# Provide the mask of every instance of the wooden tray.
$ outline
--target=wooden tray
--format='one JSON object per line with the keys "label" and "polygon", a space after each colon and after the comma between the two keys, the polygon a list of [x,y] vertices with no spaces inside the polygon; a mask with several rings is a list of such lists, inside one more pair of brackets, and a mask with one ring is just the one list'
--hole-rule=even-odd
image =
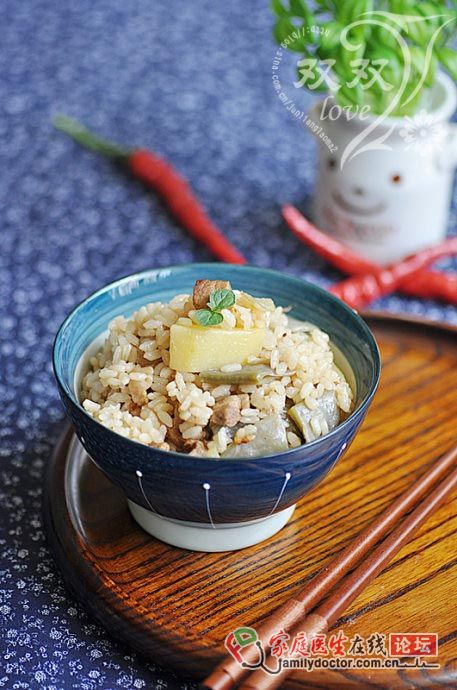
{"label": "wooden tray", "polygon": [[[380,390],[362,429],[348,453],[324,482],[300,502],[292,520],[278,535],[264,543],[239,552],[206,554],[178,550],[153,539],[134,524],[121,493],[85,456],[67,472],[66,460],[71,431],[64,435],[49,466],[44,506],[48,537],[67,583],[108,630],[154,659],[181,671],[188,677],[203,678],[221,657],[226,634],[242,625],[255,626],[356,535],[378,513],[439,455],[456,443],[457,383],[457,345],[455,331],[379,317],[372,324],[382,353],[383,367]],[[338,688],[457,687],[457,503],[450,498],[366,591],[354,603],[338,624],[350,638],[357,632],[365,638],[374,632],[438,632],[440,671],[296,671],[285,684],[289,688]]]}

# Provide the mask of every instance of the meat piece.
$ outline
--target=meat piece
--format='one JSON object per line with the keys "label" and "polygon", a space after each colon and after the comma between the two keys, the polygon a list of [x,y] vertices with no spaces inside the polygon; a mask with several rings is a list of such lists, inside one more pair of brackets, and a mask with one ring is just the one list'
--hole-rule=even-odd
{"label": "meat piece", "polygon": [[129,394],[131,395],[133,402],[140,406],[148,403],[147,391],[145,386],[142,382],[134,380],[130,380],[128,387]]}
{"label": "meat piece", "polygon": [[176,410],[173,419],[173,426],[167,429],[166,440],[175,450],[179,451],[183,450],[184,446],[184,440],[180,431],[179,426],[182,422]]}
{"label": "meat piece", "polygon": [[200,440],[188,439],[184,441],[184,451],[192,455],[196,455],[198,456],[203,454],[207,450],[207,446],[204,441]]}
{"label": "meat piece", "polygon": [[241,393],[237,395],[240,399],[240,404],[241,410],[248,409],[250,406],[250,399],[249,394],[245,393]]}
{"label": "meat piece", "polygon": [[240,421],[241,417],[240,413],[241,405],[241,401],[239,395],[231,395],[216,402],[213,408],[213,413],[211,417],[211,423],[221,426],[233,427]]}
{"label": "meat piece", "polygon": [[144,353],[143,351],[138,348],[137,351],[137,362],[140,366],[145,367],[151,367],[153,363],[149,360],[145,358]]}
{"label": "meat piece", "polygon": [[137,404],[132,401],[130,401],[124,404],[122,409],[124,409],[129,412],[134,416],[140,416],[142,408],[142,406]]}
{"label": "meat piece", "polygon": [[201,280],[197,280],[193,290],[193,301],[194,309],[203,309],[207,307],[207,304],[211,294],[217,290],[224,289],[231,289],[231,285],[229,281],[219,280],[212,280],[205,279]]}

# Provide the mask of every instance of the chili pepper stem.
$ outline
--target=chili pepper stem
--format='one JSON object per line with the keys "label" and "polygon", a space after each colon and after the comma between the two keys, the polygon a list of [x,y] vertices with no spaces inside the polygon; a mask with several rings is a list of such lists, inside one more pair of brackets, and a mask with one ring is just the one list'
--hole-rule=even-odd
{"label": "chili pepper stem", "polygon": [[151,151],[137,148],[132,150],[125,149],[112,142],[99,137],[74,120],[61,114],[54,119],[54,125],[81,145],[96,152],[109,156],[112,160],[124,163],[135,177],[160,194],[164,202],[173,215],[189,233],[221,260],[229,263],[242,264],[246,263],[246,259],[230,242],[212,222],[184,179],[170,164]]}
{"label": "chili pepper stem", "polygon": [[133,151],[120,146],[114,142],[105,139],[94,134],[80,123],[73,119],[65,115],[58,115],[53,119],[53,123],[56,128],[66,134],[79,144],[88,149],[117,160],[127,162]]}

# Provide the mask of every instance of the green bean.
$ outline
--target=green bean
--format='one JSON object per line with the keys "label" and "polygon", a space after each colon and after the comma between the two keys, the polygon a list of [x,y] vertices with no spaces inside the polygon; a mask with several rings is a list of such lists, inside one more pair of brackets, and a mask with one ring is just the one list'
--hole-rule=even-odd
{"label": "green bean", "polygon": [[200,378],[202,382],[223,385],[247,385],[260,383],[265,377],[276,377],[275,371],[265,365],[246,365],[239,370],[226,372],[218,370],[212,370],[200,373]]}

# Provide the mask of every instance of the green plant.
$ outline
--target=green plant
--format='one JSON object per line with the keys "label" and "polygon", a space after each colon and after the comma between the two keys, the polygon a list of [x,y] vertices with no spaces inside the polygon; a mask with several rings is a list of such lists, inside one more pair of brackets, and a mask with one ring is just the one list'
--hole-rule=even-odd
{"label": "green plant", "polygon": [[[408,115],[416,110],[424,90],[432,86],[439,65],[457,81],[457,52],[448,45],[456,30],[457,0],[272,0],[271,6],[276,18],[274,29],[275,39],[282,47],[300,54],[297,66],[299,80],[295,84],[313,91],[332,91],[336,101],[341,106],[370,106],[371,112],[378,114],[386,112],[391,115]],[[323,76],[326,70],[329,77]]]}

